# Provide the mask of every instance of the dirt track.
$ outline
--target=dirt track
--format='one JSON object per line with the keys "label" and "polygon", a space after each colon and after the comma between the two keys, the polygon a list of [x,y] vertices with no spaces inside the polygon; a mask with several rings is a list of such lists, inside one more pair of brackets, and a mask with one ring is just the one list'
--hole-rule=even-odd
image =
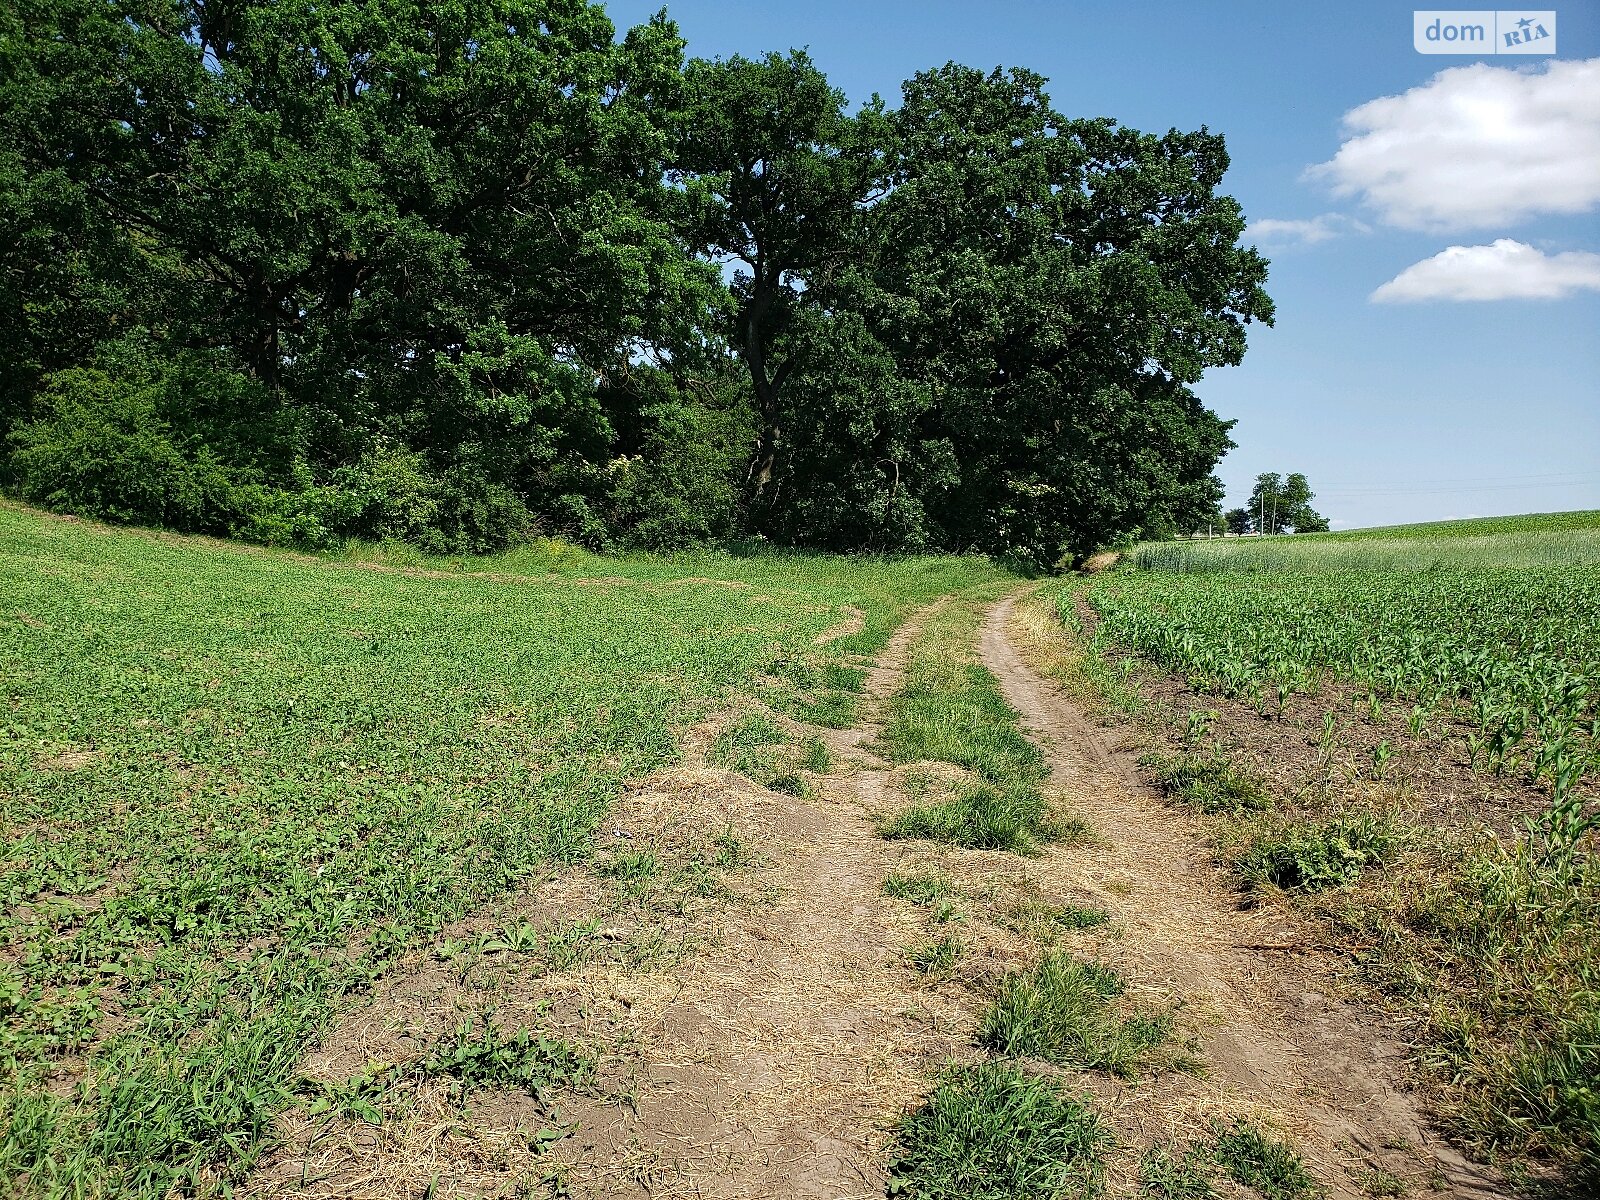
{"label": "dirt track", "polygon": [[[727,826],[756,853],[741,900],[687,917],[670,931],[689,950],[665,966],[642,970],[608,959],[532,973],[509,965],[474,977],[422,954],[381,983],[368,1006],[347,1016],[305,1067],[312,1078],[343,1079],[370,1060],[397,1062],[489,997],[501,1014],[607,1046],[599,1095],[561,1105],[577,1131],[542,1156],[527,1149],[526,1125],[547,1119],[510,1099],[477,1104],[462,1118],[424,1083],[401,1120],[382,1127],[285,1119],[285,1145],[268,1157],[249,1190],[256,1195],[331,1197],[488,1194],[557,1167],[572,1196],[803,1200],[881,1197],[892,1123],[945,1061],[979,1056],[972,1043],[977,1018],[1001,973],[1027,965],[1039,950],[997,917],[1016,896],[1091,903],[1111,913],[1113,922],[1071,944],[1120,968],[1139,996],[1179,1005],[1183,1029],[1197,1041],[1207,1074],[1169,1072],[1132,1084],[1067,1071],[1068,1082],[1093,1092],[1119,1137],[1109,1168],[1112,1195],[1135,1195],[1139,1149],[1203,1133],[1213,1116],[1250,1115],[1288,1131],[1334,1196],[1355,1197],[1375,1166],[1407,1181],[1410,1195],[1494,1196],[1470,1167],[1429,1135],[1398,1080],[1401,1053],[1360,1012],[1340,1001],[1290,913],[1240,908],[1188,818],[1140,785],[1131,756],[1039,671],[1062,634],[1040,608],[1010,597],[988,611],[977,652],[1049,761],[1055,802],[1091,823],[1093,839],[1030,858],[877,838],[870,817],[898,803],[901,773],[873,752],[877,708],[896,688],[916,619],[895,635],[867,680],[868,710],[858,729],[824,733],[836,761],[807,801],[766,791],[703,762],[709,730],[692,739],[686,767],[652,779],[617,805],[614,836],[629,845],[703,841]],[[936,868],[955,879],[973,917],[961,929],[969,949],[954,977],[929,981],[907,966],[905,947],[930,934],[923,915],[881,894],[883,875],[898,867]],[[503,907],[529,920],[598,914],[615,923],[599,879],[558,874]]]}
{"label": "dirt track", "polygon": [[1139,782],[1132,754],[1115,746],[1112,733],[1091,723],[1071,697],[1042,677],[1028,662],[1061,634],[1039,610],[1019,606],[1015,597],[994,606],[984,627],[979,654],[1022,719],[1024,729],[1048,757],[1055,786],[1098,833],[1095,846],[1053,851],[1049,873],[1065,872],[1076,885],[1091,890],[1124,931],[1112,952],[1134,977],[1159,986],[1199,1011],[1206,1081],[1172,1078],[1154,1085],[1144,1103],[1157,1107],[1215,1101],[1222,1108],[1267,1112],[1291,1128],[1334,1196],[1359,1196],[1362,1174],[1377,1166],[1407,1181],[1411,1190],[1474,1197],[1498,1195],[1484,1176],[1430,1133],[1411,1097],[1397,1086],[1403,1072],[1402,1052],[1367,1014],[1331,995],[1330,965],[1310,961],[1312,932],[1274,909],[1242,909],[1188,819]]}

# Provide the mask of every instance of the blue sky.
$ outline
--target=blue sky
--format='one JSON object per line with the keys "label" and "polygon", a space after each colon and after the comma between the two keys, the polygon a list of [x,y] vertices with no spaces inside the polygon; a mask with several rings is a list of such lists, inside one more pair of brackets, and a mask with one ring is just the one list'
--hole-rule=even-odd
{"label": "blue sky", "polygon": [[[896,104],[902,79],[950,59],[980,67],[1026,66],[1048,76],[1054,105],[1068,116],[1107,116],[1150,131],[1206,126],[1226,134],[1233,164],[1226,183],[1252,221],[1290,222],[1256,227],[1251,236],[1274,263],[1268,287],[1279,308],[1276,328],[1255,330],[1243,366],[1210,373],[1196,389],[1211,408],[1236,421],[1234,449],[1219,467],[1232,504],[1241,503],[1258,471],[1305,471],[1335,525],[1356,526],[1478,515],[1600,507],[1600,104],[1600,36],[1600,4],[1557,6],[1557,57],[1420,55],[1412,48],[1412,4],[1301,5],[1278,2],[1104,4],[922,0],[814,0],[803,4],[724,0],[682,0],[666,5],[697,56],[715,57],[805,46],[833,82],[857,102],[877,92]],[[607,11],[624,28],[654,13],[660,1],[611,0]],[[1345,114],[1383,96],[1404,99],[1365,110],[1360,127],[1346,127]],[[1336,167],[1307,177],[1307,169],[1337,156]]]}

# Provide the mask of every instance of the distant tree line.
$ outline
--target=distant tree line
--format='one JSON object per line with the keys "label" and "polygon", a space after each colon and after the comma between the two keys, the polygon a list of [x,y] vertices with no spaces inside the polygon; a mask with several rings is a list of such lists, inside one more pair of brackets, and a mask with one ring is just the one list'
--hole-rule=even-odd
{"label": "distant tree line", "polygon": [[1327,532],[1330,523],[1312,507],[1311,502],[1315,497],[1304,474],[1292,473],[1285,477],[1277,473],[1264,473],[1258,476],[1250,498],[1246,505],[1222,512],[1220,506],[1207,516],[1205,527],[1196,527],[1196,532],[1239,535]]}
{"label": "distant tree line", "polygon": [[1218,190],[1228,163],[1222,137],[1206,131],[1155,135],[1055,112],[1037,74],[946,65],[910,78],[895,108],[876,100],[854,112],[804,53],[693,61],[665,13],[619,37],[600,6],[576,0],[404,4],[396,0],[37,0],[0,11],[0,482],[16,496],[77,513],[292,545],[392,536],[438,552],[488,552],[540,533],[649,549],[744,536],[834,549],[971,550],[1047,564],[1116,540],[1188,529],[1219,505],[1215,468],[1230,430],[1190,389],[1207,368],[1240,361],[1249,322],[1271,320],[1264,259],[1240,245],[1240,206]]}

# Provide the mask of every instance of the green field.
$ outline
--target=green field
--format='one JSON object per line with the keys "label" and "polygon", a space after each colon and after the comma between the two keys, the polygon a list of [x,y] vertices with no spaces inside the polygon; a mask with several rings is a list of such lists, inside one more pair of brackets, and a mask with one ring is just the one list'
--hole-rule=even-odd
{"label": "green field", "polygon": [[[429,562],[377,549],[324,560],[195,539],[129,532],[0,504],[0,650],[7,685],[0,760],[5,842],[0,858],[1,965],[0,1174],[41,1195],[163,1194],[174,1188],[204,1191],[240,1177],[293,1085],[296,1060],[345,995],[368,985],[402,949],[538,871],[588,855],[591,835],[623,783],[676,760],[681,729],[769,671],[807,682],[860,679],[835,665],[876,649],[907,612],[943,592],[1003,576],[984,560],[834,558],[788,556],[603,559],[549,543],[494,560]],[[861,631],[817,647],[813,640],[854,610],[865,618]]]}
{"label": "green field", "polygon": [[1452,568],[1521,568],[1600,564],[1600,511],[1475,519],[1355,530],[1336,533],[1140,544],[1128,555],[1132,562],[1147,570],[1188,574],[1352,571],[1421,572]]}
{"label": "green field", "polygon": [[[1600,964],[1600,572],[1600,514],[1587,512],[1281,538],[1146,544],[1135,548],[1120,567],[1059,593],[1062,618],[1076,628],[1084,602],[1094,612],[1092,646],[1124,708],[1139,706],[1123,679],[1174,677],[1187,687],[1155,716],[1170,747],[1150,760],[1164,787],[1217,819],[1220,844],[1246,887],[1266,882],[1300,895],[1329,926],[1343,930],[1364,976],[1385,990],[1415,1032],[1418,1070],[1435,1088],[1440,1113],[1462,1139],[1486,1155],[1549,1155],[1600,1172],[1600,1007],[1592,984]],[[1440,786],[1444,770],[1451,794],[1486,805],[1484,823],[1433,827],[1414,815]],[[1273,792],[1251,777],[1252,766],[1297,755],[1306,761],[1302,774]],[[1487,815],[1508,802],[1526,815],[1517,837],[1494,836]],[[1346,750],[1351,730],[1361,730],[1360,754]]]}

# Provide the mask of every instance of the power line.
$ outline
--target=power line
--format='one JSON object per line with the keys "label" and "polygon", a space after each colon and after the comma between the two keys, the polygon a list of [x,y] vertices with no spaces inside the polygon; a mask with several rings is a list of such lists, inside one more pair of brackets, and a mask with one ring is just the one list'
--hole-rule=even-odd
{"label": "power line", "polygon": [[1438,487],[1345,489],[1331,488],[1322,489],[1317,492],[1317,496],[1342,499],[1353,498],[1450,493],[1454,494],[1514,490],[1589,487],[1594,485],[1595,480],[1583,479],[1567,481],[1554,481],[1535,483],[1472,485],[1457,487]]}

